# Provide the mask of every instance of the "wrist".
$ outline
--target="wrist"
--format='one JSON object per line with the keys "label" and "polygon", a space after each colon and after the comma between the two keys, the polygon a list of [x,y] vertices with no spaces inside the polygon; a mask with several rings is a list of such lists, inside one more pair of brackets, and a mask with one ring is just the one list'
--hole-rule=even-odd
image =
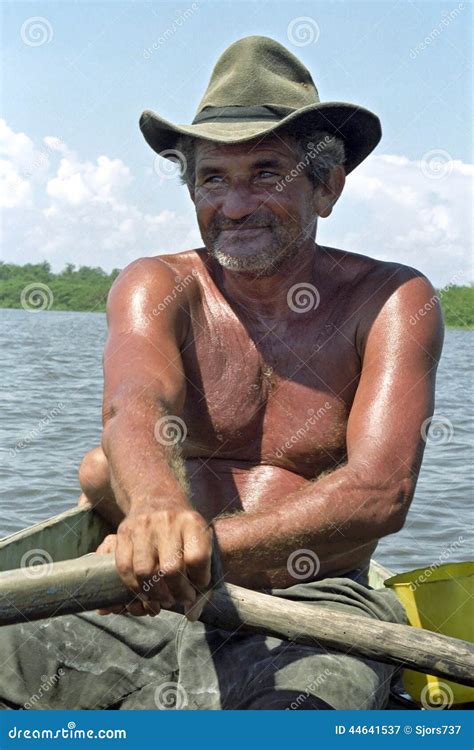
{"label": "wrist", "polygon": [[178,511],[181,510],[194,510],[188,498],[185,494],[180,495],[176,494],[173,497],[153,494],[133,499],[130,503],[127,516],[133,516],[168,510]]}

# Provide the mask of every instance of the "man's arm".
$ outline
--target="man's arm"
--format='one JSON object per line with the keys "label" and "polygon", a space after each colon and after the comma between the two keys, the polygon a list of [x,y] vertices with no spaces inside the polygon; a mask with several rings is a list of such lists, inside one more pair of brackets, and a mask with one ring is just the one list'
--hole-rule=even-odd
{"label": "man's arm", "polygon": [[203,518],[191,506],[186,485],[184,465],[178,443],[173,441],[175,422],[179,433],[180,423],[169,417],[180,417],[187,389],[179,347],[185,339],[189,319],[186,292],[178,291],[174,272],[165,262],[155,258],[141,260],[132,264],[118,277],[109,295],[107,313],[109,333],[104,355],[103,449],[109,463],[112,487],[117,502],[126,517],[117,530],[116,563],[118,571],[127,585],[142,595],[142,584],[154,576],[159,579],[153,587],[153,597],[170,607],[175,601],[190,606],[197,600],[194,587],[205,588],[210,580],[211,532]]}
{"label": "man's arm", "polygon": [[[337,570],[337,557],[348,550],[397,531],[402,527],[414,492],[424,450],[422,424],[433,414],[435,377],[443,339],[442,319],[433,288],[425,278],[400,268],[398,286],[382,303],[375,297],[366,307],[372,310],[370,324],[362,335],[365,346],[361,376],[348,421],[347,434],[348,463],[321,479],[289,495],[268,512],[247,513],[216,520],[214,527],[224,566],[234,581],[260,571],[285,567],[290,553],[301,548],[314,550],[320,559],[322,572]],[[413,326],[409,320],[428,303],[430,312]],[[380,312],[374,311],[378,303]]]}

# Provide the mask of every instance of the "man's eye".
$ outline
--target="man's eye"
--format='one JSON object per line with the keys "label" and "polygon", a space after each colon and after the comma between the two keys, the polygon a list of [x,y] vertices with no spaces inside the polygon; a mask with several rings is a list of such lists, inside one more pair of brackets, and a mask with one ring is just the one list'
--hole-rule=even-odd
{"label": "man's eye", "polygon": [[204,180],[204,184],[216,184],[220,183],[223,179],[222,176],[216,175],[211,175]]}
{"label": "man's eye", "polygon": [[258,177],[262,179],[267,179],[276,178],[279,176],[275,173],[267,170],[263,170],[258,173]]}

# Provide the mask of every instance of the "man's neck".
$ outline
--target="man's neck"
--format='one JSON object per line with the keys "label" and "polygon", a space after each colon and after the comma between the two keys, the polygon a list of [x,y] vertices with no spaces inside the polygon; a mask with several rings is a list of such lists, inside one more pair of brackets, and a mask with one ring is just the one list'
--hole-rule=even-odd
{"label": "man's neck", "polygon": [[291,310],[289,303],[289,297],[290,291],[294,285],[303,284],[314,284],[314,265],[315,257],[318,252],[318,247],[313,240],[309,240],[299,250],[297,255],[275,273],[269,276],[231,271],[219,267],[218,274],[219,283],[228,299],[243,308],[253,316],[269,319],[286,317]]}

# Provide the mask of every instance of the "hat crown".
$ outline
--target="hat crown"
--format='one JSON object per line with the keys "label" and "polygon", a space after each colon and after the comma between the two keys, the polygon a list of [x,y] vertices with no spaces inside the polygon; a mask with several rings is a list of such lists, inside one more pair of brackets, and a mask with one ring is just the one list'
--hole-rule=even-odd
{"label": "hat crown", "polygon": [[198,113],[207,107],[245,106],[243,107],[267,105],[288,107],[294,110],[320,102],[317,89],[307,68],[286,48],[271,38],[260,36],[249,36],[235,42],[225,50],[215,65],[206,91],[198,106]]}

